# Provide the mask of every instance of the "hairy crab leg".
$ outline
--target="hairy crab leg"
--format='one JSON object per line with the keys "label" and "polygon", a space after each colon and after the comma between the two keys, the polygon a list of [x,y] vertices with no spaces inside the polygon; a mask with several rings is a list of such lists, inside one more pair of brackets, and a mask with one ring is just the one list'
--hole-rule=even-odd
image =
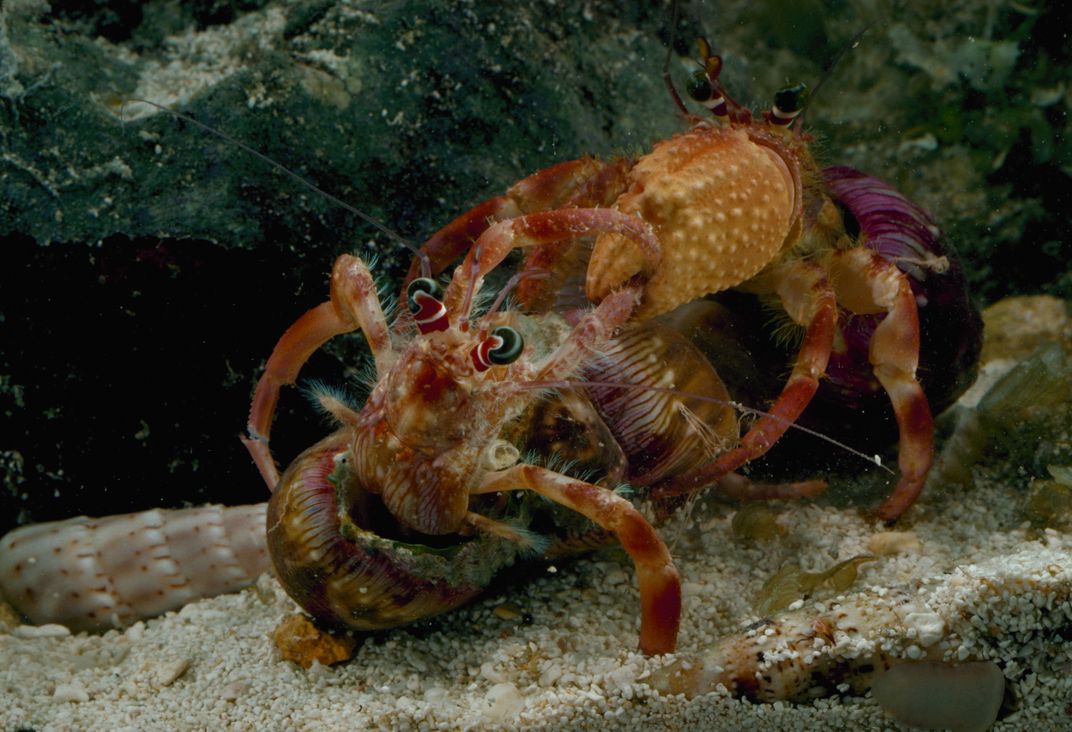
{"label": "hairy crab leg", "polygon": [[653,272],[660,258],[660,245],[649,224],[638,218],[605,208],[576,208],[543,211],[496,223],[484,232],[470,250],[462,264],[457,268],[444,296],[443,302],[448,312],[468,317],[472,293],[478,288],[483,277],[500,263],[515,248],[529,247],[593,233],[614,232],[629,237],[641,250],[646,262],[641,277]]}
{"label": "hairy crab leg", "polygon": [[[623,162],[606,164],[589,157],[585,157],[560,163],[539,171],[516,183],[503,195],[486,200],[455,219],[431,236],[420,249],[428,257],[432,274],[438,274],[466,253],[478,237],[494,223],[534,212],[565,207],[588,207],[608,205],[606,191],[624,176]],[[420,261],[415,259],[402,285],[403,293],[409,283],[420,274]]]}
{"label": "hairy crab leg", "polygon": [[681,610],[680,577],[672,562],[668,548],[648,521],[631,503],[605,488],[588,483],[533,465],[520,465],[489,475],[473,493],[487,493],[525,489],[534,491],[583,515],[606,530],[613,532],[635,564],[641,597],[641,624],[639,650],[648,655],[668,653],[675,649]]}
{"label": "hairy crab leg", "polygon": [[[639,649],[649,656],[675,650],[681,611],[680,578],[665,544],[650,523],[630,502],[604,487],[595,485],[537,466],[525,464],[487,474],[480,484],[470,490],[470,495],[524,489],[536,492],[583,515],[604,529],[613,533],[635,563],[641,598],[641,625]],[[548,358],[545,366],[538,371],[537,381],[550,380],[568,375],[582,352],[603,341],[617,327],[627,320],[638,302],[640,288],[638,284],[610,294],[577,324],[568,339]],[[458,270],[465,271],[465,264]]]}
{"label": "hairy crab leg", "polygon": [[796,500],[817,497],[828,489],[827,481],[819,479],[784,483],[769,483],[755,482],[739,473],[731,473],[718,479],[717,491],[720,495],[740,501]]}
{"label": "hairy crab leg", "polygon": [[[776,291],[789,315],[797,323],[808,327],[792,373],[768,414],[753,425],[737,447],[721,455],[717,460],[689,471],[654,488],[653,496],[659,499],[688,494],[713,483],[750,461],[766,453],[797,419],[810,402],[818,388],[818,379],[824,372],[832,349],[836,320],[837,304],[834,291],[828,281],[822,268],[812,263],[797,261],[780,268],[772,274]],[[802,486],[810,489],[814,487],[806,482]]]}
{"label": "hairy crab leg", "polygon": [[838,295],[838,300],[857,313],[885,312],[886,316],[872,334],[869,346],[869,359],[876,377],[890,398],[900,433],[898,464],[901,475],[899,482],[876,512],[883,521],[894,522],[913,504],[921,491],[934,458],[933,421],[928,401],[916,377],[920,346],[920,334],[916,301],[906,275],[892,263],[871,251],[858,248],[833,253],[828,264]]}
{"label": "hairy crab leg", "polygon": [[387,322],[379,302],[372,275],[362,260],[350,255],[342,255],[335,262],[331,276],[330,300],[308,311],[285,331],[270,356],[254,393],[247,427],[248,437],[242,439],[270,490],[278,485],[280,474],[269,449],[269,436],[280,388],[295,381],[301,368],[313,353],[334,336],[360,329],[365,333],[374,358],[378,375],[384,376],[394,359]]}

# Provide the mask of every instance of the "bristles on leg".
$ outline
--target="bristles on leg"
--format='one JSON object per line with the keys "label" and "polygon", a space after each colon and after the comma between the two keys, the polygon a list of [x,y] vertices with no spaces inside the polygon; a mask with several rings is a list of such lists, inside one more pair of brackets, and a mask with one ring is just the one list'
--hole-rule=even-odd
{"label": "bristles on leg", "polygon": [[515,523],[492,519],[476,513],[470,512],[466,518],[466,523],[477,531],[494,535],[512,542],[516,543],[523,554],[531,556],[542,554],[547,548],[550,542],[547,537]]}
{"label": "bristles on leg", "polygon": [[319,382],[312,382],[303,389],[306,396],[317,410],[331,417],[337,422],[343,424],[356,424],[358,412],[351,404],[347,394],[344,389]]}

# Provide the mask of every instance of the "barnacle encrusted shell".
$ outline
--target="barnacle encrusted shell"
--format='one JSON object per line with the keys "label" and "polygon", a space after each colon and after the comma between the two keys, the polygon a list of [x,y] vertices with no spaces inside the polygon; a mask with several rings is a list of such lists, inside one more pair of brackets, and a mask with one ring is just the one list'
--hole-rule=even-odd
{"label": "barnacle encrusted shell", "polygon": [[[699,127],[657,144],[631,171],[631,186],[614,204],[619,211],[640,216],[652,225],[663,247],[660,266],[647,284],[637,318],[657,315],[703,295],[718,292],[745,282],[778,256],[783,247],[798,236],[801,216],[802,192],[797,160],[773,139],[758,138],[743,128]],[[589,266],[586,286],[589,297],[597,301],[642,268],[641,253],[618,234],[603,234],[597,239]]]}

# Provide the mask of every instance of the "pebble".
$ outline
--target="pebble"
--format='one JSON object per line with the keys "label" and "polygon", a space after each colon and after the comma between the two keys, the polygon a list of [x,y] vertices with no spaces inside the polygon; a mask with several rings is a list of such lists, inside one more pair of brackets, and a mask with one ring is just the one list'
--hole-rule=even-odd
{"label": "pebble", "polygon": [[39,626],[25,625],[19,625],[12,630],[12,635],[19,638],[54,638],[70,636],[71,634],[70,629],[65,626],[57,624],[47,624]]}
{"label": "pebble", "polygon": [[250,689],[250,683],[243,681],[235,681],[227,684],[222,688],[220,696],[224,701],[233,701],[237,699]]}
{"label": "pebble", "polygon": [[59,684],[55,688],[53,695],[53,700],[57,702],[85,702],[89,700],[89,696],[87,692],[81,685],[76,682]]}
{"label": "pebble", "polygon": [[485,713],[486,717],[495,721],[504,722],[517,715],[524,706],[524,698],[513,683],[506,682],[493,685],[485,696],[485,700],[489,706]]}
{"label": "pebble", "polygon": [[872,687],[872,696],[889,714],[902,723],[925,729],[948,729],[954,732],[981,732],[990,728],[995,721],[1003,699],[1005,680],[1001,670],[992,662],[977,662],[958,664],[922,661],[898,665],[881,674]]}
{"label": "pebble", "polygon": [[874,534],[868,538],[867,547],[871,553],[883,556],[905,553],[922,553],[924,547],[916,534],[910,531],[888,531]]}
{"label": "pebble", "polygon": [[159,685],[163,687],[169,686],[184,674],[189,669],[191,662],[189,658],[179,658],[159,666],[156,670],[156,680]]}

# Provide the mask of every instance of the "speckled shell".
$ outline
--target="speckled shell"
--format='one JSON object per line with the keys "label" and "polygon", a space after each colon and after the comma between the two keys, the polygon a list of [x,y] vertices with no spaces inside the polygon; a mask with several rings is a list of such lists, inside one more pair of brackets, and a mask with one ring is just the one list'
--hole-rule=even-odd
{"label": "speckled shell", "polygon": [[[614,204],[619,211],[639,216],[652,225],[663,247],[662,261],[646,287],[644,298],[636,314],[637,319],[655,316],[701,296],[727,290],[753,277],[799,236],[803,194],[797,159],[777,138],[743,128],[698,127],[656,145],[651,153],[640,159],[630,173],[631,186]],[[586,292],[596,302],[643,267],[640,253],[618,234],[604,234],[597,239],[588,270]]]}
{"label": "speckled shell", "polygon": [[234,507],[211,505],[188,509],[158,510],[94,519],[83,516],[64,521],[30,525],[11,532],[0,540],[0,595],[33,623],[60,623],[76,631],[128,625],[139,619],[172,610],[203,597],[232,592],[252,583],[261,574],[271,569],[263,535],[267,503]]}
{"label": "speckled shell", "polygon": [[[907,635],[905,616],[914,609],[911,596],[899,591],[888,591],[878,603],[866,593],[855,593],[781,614],[775,618],[761,620],[740,633],[723,637],[712,647],[704,650],[701,657],[683,659],[655,673],[650,684],[664,693],[681,694],[691,697],[715,691],[721,686],[734,695],[756,702],[783,700],[807,702],[849,685],[858,694],[865,693],[876,674],[898,662],[889,649],[892,644],[887,640],[885,650],[880,639]],[[854,657],[837,656],[838,640],[847,636],[858,640],[860,649]]]}

